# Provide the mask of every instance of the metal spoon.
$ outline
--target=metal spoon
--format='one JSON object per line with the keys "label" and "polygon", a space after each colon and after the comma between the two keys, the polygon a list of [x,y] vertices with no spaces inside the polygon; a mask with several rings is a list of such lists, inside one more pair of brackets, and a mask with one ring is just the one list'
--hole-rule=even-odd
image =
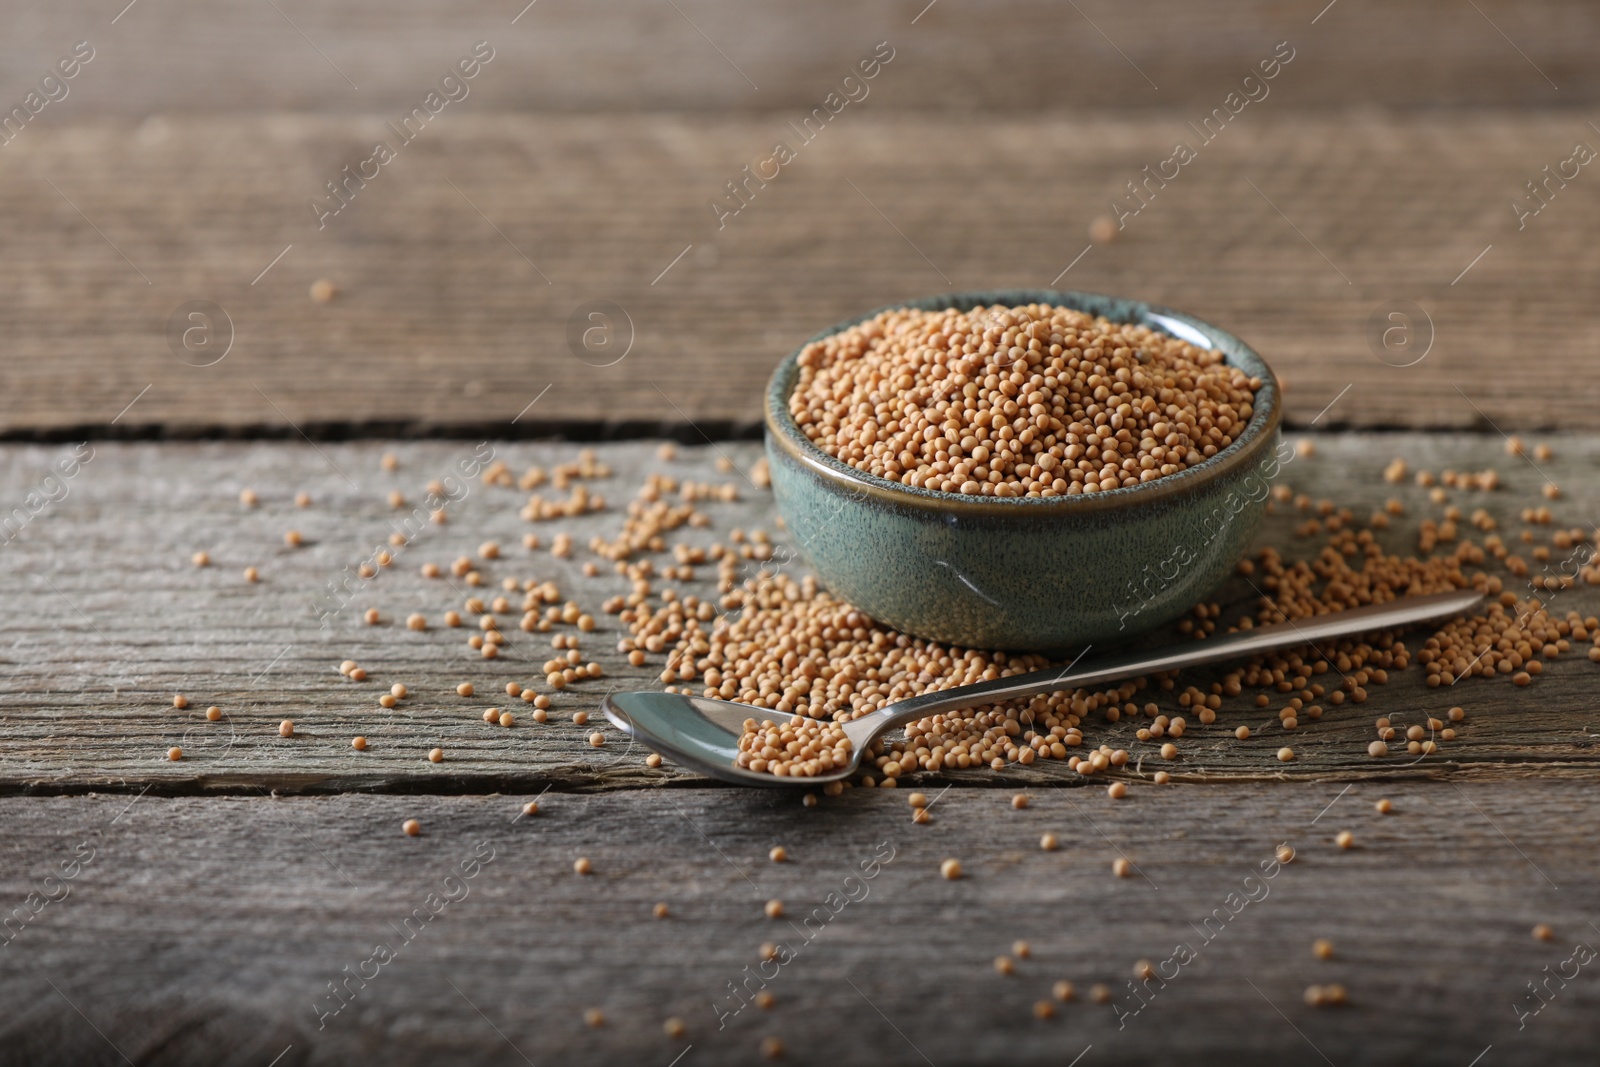
{"label": "metal spoon", "polygon": [[726,781],[763,786],[813,786],[847,778],[854,773],[871,743],[888,730],[933,715],[1005,699],[1096,685],[1136,675],[1191,666],[1458,615],[1478,606],[1483,596],[1470,590],[1401,598],[1391,602],[1254,628],[1152,651],[1136,651],[1101,659],[927,693],[895,702],[841,725],[853,748],[849,764],[821,776],[784,777],[742,769],[735,762],[745,719],[788,717],[747,704],[662,692],[617,693],[605,697],[600,708],[618,728],[683,766]]}

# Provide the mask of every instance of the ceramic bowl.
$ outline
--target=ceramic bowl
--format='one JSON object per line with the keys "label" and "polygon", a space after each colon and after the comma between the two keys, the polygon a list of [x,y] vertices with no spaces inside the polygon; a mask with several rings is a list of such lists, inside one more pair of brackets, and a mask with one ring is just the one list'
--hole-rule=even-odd
{"label": "ceramic bowl", "polygon": [[[1280,439],[1281,391],[1261,357],[1236,337],[1191,315],[1131,300],[1071,291],[1007,290],[942,295],[895,306],[929,310],[1046,303],[1151,328],[1225,355],[1226,362],[1263,381],[1246,428],[1227,448],[1192,468],[1138,485],[1092,494],[1045,498],[974,497],[910,487],[855,469],[827,454],[807,439],[789,413],[788,400],[797,379],[799,349],[783,361],[772,376],[766,398],[766,448],[775,498],[791,539],[829,590],[879,621],[911,635],[969,648],[1061,652],[1120,641],[1174,619],[1198,602],[1236,567],[1258,529],[1272,478],[1292,453]],[[821,332],[815,341],[880,313],[878,309]]]}

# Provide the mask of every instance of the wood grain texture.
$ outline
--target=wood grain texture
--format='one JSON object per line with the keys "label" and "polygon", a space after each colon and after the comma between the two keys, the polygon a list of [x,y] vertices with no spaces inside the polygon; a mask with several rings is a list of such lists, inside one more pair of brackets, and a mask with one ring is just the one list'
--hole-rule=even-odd
{"label": "wood grain texture", "polygon": [[[600,446],[616,476],[593,484],[610,506],[581,520],[529,525],[517,516],[524,493],[476,484],[441,527],[430,524],[347,606],[322,598],[327,584],[372,555],[402,515],[384,501],[393,488],[417,502],[426,481],[450,474],[477,446],[454,442],[323,444],[99,444],[67,490],[1,550],[9,611],[0,626],[0,790],[154,789],[167,793],[380,790],[448,792],[543,788],[602,789],[682,781],[679,771],[645,769],[643,755],[604,722],[580,727],[570,720],[614,688],[657,688],[662,656],[634,669],[615,650],[619,623],[597,607],[628,584],[608,569],[595,579],[579,574],[591,535],[614,536],[622,507],[649,471],[740,486],[739,503],[708,505],[716,526],[686,533],[692,543],[711,544],[735,527],[768,529],[781,541],[769,495],[712,465],[722,454],[749,471],[758,446],[738,443],[688,450],[665,462],[647,442]],[[1361,705],[1328,706],[1325,717],[1290,734],[1276,727],[1278,702],[1257,710],[1253,690],[1228,703],[1212,728],[1193,723],[1171,764],[1131,736],[1137,723],[1092,724],[1088,741],[1130,748],[1141,763],[1131,777],[1142,782],[1159,766],[1188,782],[1280,778],[1596,776],[1600,758],[1588,719],[1598,670],[1578,647],[1527,689],[1475,678],[1447,690],[1428,690],[1419,669],[1398,673]],[[1396,551],[1413,552],[1416,522],[1440,511],[1417,486],[1389,486],[1378,473],[1394,454],[1427,469],[1500,470],[1506,489],[1452,495],[1467,512],[1481,505],[1498,514],[1514,544],[1519,509],[1540,502],[1541,471],[1564,486],[1556,526],[1600,527],[1600,438],[1555,436],[1555,458],[1539,462],[1507,456],[1498,440],[1480,436],[1319,434],[1316,455],[1289,462],[1281,478],[1298,492],[1350,506],[1362,517],[1395,495],[1411,509],[1382,539]],[[549,724],[533,724],[528,704],[503,696],[508,680],[549,692],[541,665],[552,655],[548,636],[516,630],[517,610],[500,616],[510,639],[504,657],[487,662],[465,644],[476,617],[461,630],[442,627],[442,615],[475,591],[490,599],[503,578],[550,580],[599,619],[599,631],[581,636],[584,655],[604,665],[605,676],[556,694]],[[1431,757],[1367,758],[1377,715],[1408,726],[1457,703],[1469,709],[1459,737]],[[5,446],[0,490],[19,502],[67,446]],[[420,564],[476,555],[486,539],[506,546],[503,560],[481,563],[484,588],[420,577]],[[1032,767],[954,775],[973,784],[1079,780],[1061,764],[1044,761]],[[516,470],[574,457],[576,446],[497,442],[491,447]],[[1322,543],[1293,536],[1303,514],[1281,507],[1261,536],[1290,555],[1314,553]],[[524,530],[572,533],[579,549],[570,561],[520,547]],[[1556,595],[1554,608],[1596,613],[1596,591],[1584,585]],[[512,709],[520,721],[511,729],[486,726],[479,716],[490,705]],[[379,708],[376,697],[398,680],[413,693],[392,712]],[[372,680],[352,684],[335,671],[345,657],[365,665]],[[1217,594],[1224,603],[1244,605],[1254,592],[1238,579]],[[712,567],[683,591],[715,596]],[[378,456],[390,447],[402,458],[399,472],[383,473]],[[425,614],[431,629],[417,634],[401,623],[411,611]],[[236,496],[247,485],[261,496],[260,508],[242,509]],[[308,545],[286,549],[281,535],[293,527]],[[1299,756],[1288,766],[1273,757],[1288,742]],[[298,725],[292,741],[276,735],[284,717]],[[611,739],[598,751],[586,739],[597,727]],[[1169,715],[1177,710],[1172,694],[1151,693]],[[202,549],[214,565],[196,570],[189,557]],[[213,725],[201,713],[213,703],[227,716]],[[383,626],[361,621],[367,607],[380,609]],[[1232,738],[1241,722],[1257,732],[1248,742]],[[314,497],[306,510],[290,502],[300,489]],[[436,745],[448,755],[438,766],[423,758]],[[261,583],[244,583],[245,566],[260,567]],[[365,754],[349,747],[358,733],[372,742]],[[1219,673],[1199,669],[1191,677],[1207,686]],[[461,681],[473,681],[477,696],[456,696]],[[192,702],[184,712],[170,706],[177,691]],[[181,763],[164,758],[173,744],[186,750]],[[1542,544],[1557,527],[1534,527]]]}
{"label": "wood grain texture", "polygon": [[[1352,390],[1318,426],[1510,428],[1596,426],[1595,343],[1586,294],[1600,275],[1582,174],[1518,231],[1510,198],[1592,132],[1579,118],[1546,115],[1304,116],[1268,99],[1250,107],[1127,222],[1121,241],[1090,249],[1085,230],[1146,166],[1160,164],[1203,112],[1120,119],[889,118],[866,103],[803,145],[780,117],[728,120],[671,116],[529,117],[446,111],[320,230],[307,202],[390,133],[379,119],[197,118],[142,124],[85,122],[20,138],[0,152],[0,203],[11,223],[0,237],[0,335],[6,339],[0,433],[256,434],[445,433],[735,433],[757,425],[761,390],[775,362],[817,331],[876,306],[947,290],[1051,285],[1127,294],[1190,310],[1246,338],[1289,382],[1289,420],[1308,425],[1348,385]],[[1426,358],[1375,356],[1366,331],[1392,299],[1416,300],[1432,321]],[[769,157],[776,138],[796,141],[798,157],[720,229],[709,204],[744,167]],[[172,347],[191,300],[213,301],[229,315],[233,344],[224,359]],[[580,360],[568,342],[593,300],[618,304],[610,348]],[[344,293],[329,305],[307,299],[314,279],[335,279]],[[548,385],[551,393],[512,426],[511,421]]]}
{"label": "wood grain texture", "polygon": [[[935,802],[930,825],[912,825],[902,795],[858,790],[808,811],[792,795],[717,788],[600,795],[544,794],[538,816],[518,818],[525,796],[295,799],[105,797],[0,799],[0,904],[25,912],[6,932],[0,1048],[8,1061],[44,1064],[312,1064],[362,1062],[421,1064],[753,1063],[763,1036],[780,1036],[793,1063],[1069,1064],[1136,1064],[1170,1057],[1198,1063],[1468,1064],[1492,1045],[1489,1062],[1590,1062],[1600,996],[1586,966],[1572,977],[1574,945],[1596,943],[1592,844],[1600,817],[1559,782],[1453,786],[1220,785],[1144,791],[1120,804],[1077,790],[1038,788],[1024,812],[995,790],[952,790]],[[785,943],[794,955],[765,973],[775,1006],[739,1010],[728,985],[752,977],[745,998],[759,989],[760,944]],[[1044,1023],[1030,1013],[1059,978],[1075,982],[1079,998]],[[1349,1006],[1319,1010],[1300,1003],[1307,985],[1332,981],[1349,988]],[[1142,1011],[1129,985],[1140,958],[1164,968]],[[1032,953],[1006,978],[991,963],[1027,939]],[[1298,856],[1267,878],[1276,845],[1288,841]],[[962,859],[965,878],[945,882],[937,868],[950,855]],[[1141,874],[1118,880],[1110,865],[1123,853]],[[663,1037],[666,1017],[686,1020],[684,1041]],[[1094,982],[1113,989],[1114,1006],[1088,1000]],[[1538,1004],[1527,983],[1548,981],[1544,1008],[1521,1021]],[[1333,960],[1313,959],[1313,939],[1333,940]],[[1197,955],[1181,968],[1166,964],[1181,943]],[[767,899],[786,902],[783,920],[763,917]],[[1357,847],[1341,852],[1331,838],[1349,828]],[[586,1008],[604,1010],[604,1027],[584,1027]],[[1395,814],[1376,815],[1373,800],[1394,796]],[[1540,921],[1556,931],[1548,944],[1529,937]],[[1061,838],[1059,852],[1036,847],[1046,830]],[[399,833],[405,817],[422,821],[422,837]],[[764,856],[781,842],[791,861],[774,865]],[[381,943],[395,952],[382,966],[367,963]],[[342,1011],[327,984],[348,981]],[[591,876],[573,874],[576,856],[592,859]],[[28,893],[60,897],[29,912]],[[76,877],[62,881],[60,863],[77,860]]]}
{"label": "wood grain texture", "polygon": [[764,111],[814,105],[877,42],[888,39],[904,52],[908,69],[890,98],[898,111],[1011,112],[1085,106],[1136,108],[1209,99],[1287,38],[1318,61],[1288,94],[1301,104],[1582,106],[1600,97],[1600,82],[1588,60],[1600,20],[1582,0],[1479,0],[1478,8],[1443,0],[1391,5],[1345,0],[1330,8],[1297,0],[1056,4],[1032,0],[970,5],[922,0],[824,0],[798,8],[773,1],[683,0],[673,5],[627,0],[600,7],[563,0],[479,0],[444,6],[414,0],[211,4],[202,11],[145,0],[122,14],[86,0],[40,6],[11,0],[0,7],[7,34],[0,99],[18,100],[73,42],[90,39],[98,54],[62,105],[82,114],[139,118],[152,113],[242,113],[265,110],[347,113],[410,106],[476,40],[492,42],[498,63],[475,89],[487,105],[521,111]]}

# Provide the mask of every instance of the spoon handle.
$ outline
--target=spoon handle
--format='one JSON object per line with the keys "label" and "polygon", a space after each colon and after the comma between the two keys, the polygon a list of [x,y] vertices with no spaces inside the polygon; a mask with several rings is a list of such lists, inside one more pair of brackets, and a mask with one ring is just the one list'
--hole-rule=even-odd
{"label": "spoon handle", "polygon": [[928,693],[893,703],[877,712],[843,724],[853,743],[860,746],[890,728],[943,712],[964,709],[1004,699],[1086,687],[1135,675],[1171,670],[1289,647],[1313,645],[1321,641],[1459,615],[1479,605],[1483,594],[1467,590],[1395,599],[1389,602],[1278,623],[1149,651],[1137,651],[1100,659],[1079,667],[1077,659],[1065,666]]}

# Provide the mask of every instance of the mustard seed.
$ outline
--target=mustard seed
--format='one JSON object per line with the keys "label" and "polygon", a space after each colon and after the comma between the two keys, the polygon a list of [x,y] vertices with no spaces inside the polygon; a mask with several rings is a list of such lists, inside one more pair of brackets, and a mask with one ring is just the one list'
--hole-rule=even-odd
{"label": "mustard seed", "polygon": [[1242,725],[1235,730],[1235,737],[1239,740],[1247,740],[1251,735],[1250,727]]}
{"label": "mustard seed", "polygon": [[378,701],[383,708],[390,709],[394,708],[399,701],[391,694],[387,693],[380,696]]}
{"label": "mustard seed", "polygon": [[378,625],[381,621],[381,616],[377,608],[369,608],[364,614],[363,618],[366,623],[370,625]]}
{"label": "mustard seed", "polygon": [[352,680],[358,682],[364,681],[369,676],[365,669],[358,666],[351,669],[348,676]]}
{"label": "mustard seed", "polygon": [[[646,766],[652,768],[659,768],[662,761],[661,756],[657,753],[650,753],[645,760]],[[542,714],[542,712],[536,714]]]}
{"label": "mustard seed", "polygon": [[239,498],[241,505],[248,507],[255,507],[259,502],[259,497],[253,489],[245,488],[240,491]]}
{"label": "mustard seed", "polygon": [[1385,798],[1377,800],[1374,806],[1376,811],[1381,814],[1390,814],[1393,810],[1393,804],[1389,799]]}
{"label": "mustard seed", "polygon": [[574,861],[574,871],[580,875],[587,875],[592,873],[593,867],[592,862],[586,857],[581,857]]}
{"label": "mustard seed", "polygon": [[997,956],[993,962],[994,969],[1001,975],[1010,975],[1014,973],[1015,969],[1015,965],[1013,960],[1006,956]]}
{"label": "mustard seed", "polygon": [[1024,809],[1028,806],[1029,800],[1026,794],[1014,794],[1011,800],[1011,805],[1014,810],[1019,810]]}
{"label": "mustard seed", "polygon": [[1125,858],[1119,857],[1113,861],[1112,870],[1115,877],[1122,878],[1130,877],[1133,872],[1132,862]]}
{"label": "mustard seed", "polygon": [[[897,309],[808,345],[799,355],[799,377],[789,400],[790,414],[810,440],[843,462],[893,481],[947,493],[1051,496],[1108,490],[1176,473],[1224,449],[1251,417],[1257,381],[1226,365],[1221,355],[1143,327],[1120,325],[1068,309],[1034,305],[931,312]],[[1107,401],[1123,403],[1129,423],[1125,440],[1093,420]],[[1082,421],[1065,422],[1049,413],[1084,410]],[[977,403],[970,409],[959,404],[962,395]]]}
{"label": "mustard seed", "polygon": [[442,749],[437,747],[430,750],[427,757],[430,762],[437,763],[443,762],[444,757],[444,753]]}
{"label": "mustard seed", "polygon": [[1370,757],[1382,757],[1388,755],[1388,746],[1383,740],[1376,740],[1368,744],[1368,753]]}
{"label": "mustard seed", "polygon": [[296,530],[291,529],[284,534],[283,539],[286,545],[290,547],[300,547],[303,543],[303,539],[301,534]]}
{"label": "mustard seed", "polygon": [[1277,757],[1280,762],[1287,762],[1291,761],[1295,758],[1295,754],[1292,748],[1286,747],[1278,749]]}
{"label": "mustard seed", "polygon": [[931,822],[931,814],[929,810],[925,808],[916,808],[912,810],[912,820],[914,824],[927,824]]}
{"label": "mustard seed", "polygon": [[1345,830],[1339,832],[1336,836],[1335,841],[1340,849],[1348,850],[1354,846],[1354,838],[1352,832]]}
{"label": "mustard seed", "polygon": [[1034,1003],[1033,1010],[1034,1016],[1038,1019],[1043,1020],[1047,1020],[1053,1017],[1057,1011],[1054,1006],[1049,1000],[1041,1000]]}
{"label": "mustard seed", "polygon": [[571,718],[575,725],[586,725],[589,717],[587,712],[583,711],[576,711]]}
{"label": "mustard seed", "polygon": [[530,800],[522,807],[522,814],[526,816],[530,816],[538,814],[540,809],[536,800]]}
{"label": "mustard seed", "polygon": [[1040,839],[1040,848],[1045,851],[1055,851],[1059,846],[1058,840],[1055,834],[1051,833],[1044,833]]}
{"label": "mustard seed", "polygon": [[509,712],[503,712],[498,717],[498,724],[502,727],[508,728],[514,725],[515,718],[513,714]]}
{"label": "mustard seed", "polygon": [[783,1041],[778,1036],[767,1036],[762,1039],[759,1046],[760,1055],[769,1060],[776,1060],[782,1058],[785,1053],[785,1047]]}
{"label": "mustard seed", "polygon": [[404,833],[409,836],[418,836],[421,832],[421,824],[416,818],[404,820],[402,827]]}
{"label": "mustard seed", "polygon": [[205,715],[208,720],[213,722],[221,720],[222,712],[219,706],[212,706],[207,708]]}
{"label": "mustard seed", "polygon": [[927,806],[928,801],[926,795],[920,792],[913,792],[907,797],[907,801],[910,806],[914,808],[922,808]]}
{"label": "mustard seed", "polygon": [[474,693],[474,685],[470,682],[463,682],[456,687],[456,691],[459,696],[466,697],[471,697]]}
{"label": "mustard seed", "polygon": [[941,876],[948,880],[956,880],[961,878],[963,873],[961,863],[957,860],[952,858],[944,860],[941,864],[940,869]]}
{"label": "mustard seed", "polygon": [[187,698],[181,694],[174,695],[172,703],[174,707],[181,710],[187,708],[189,702]]}
{"label": "mustard seed", "polygon": [[209,553],[202,551],[198,551],[192,555],[192,562],[195,567],[202,568],[209,566],[211,562]]}
{"label": "mustard seed", "polygon": [[383,470],[390,472],[396,471],[399,466],[399,461],[397,456],[391,452],[385,452],[381,458],[380,463]]}
{"label": "mustard seed", "polygon": [[652,910],[653,916],[657,919],[663,919],[668,918],[670,914],[670,910],[667,904],[663,902],[659,902],[654,905]]}
{"label": "mustard seed", "polygon": [[1170,774],[1165,771],[1156,771],[1153,776],[1153,780],[1155,784],[1162,785],[1168,784],[1171,780]]}
{"label": "mustard seed", "polygon": [[1124,782],[1118,781],[1110,784],[1107,789],[1108,796],[1112,799],[1122,799],[1126,797],[1127,793],[1127,787]]}
{"label": "mustard seed", "polygon": [[774,846],[769,852],[769,858],[772,862],[781,863],[786,861],[788,857],[786,849],[782,846]]}
{"label": "mustard seed", "polygon": [[409,630],[416,631],[423,631],[427,629],[427,624],[425,616],[419,613],[413,613],[407,616],[406,623]]}
{"label": "mustard seed", "polygon": [[1171,760],[1177,758],[1178,752],[1176,745],[1169,743],[1163,744],[1160,750],[1160,754],[1163,759]]}
{"label": "mustard seed", "polygon": [[584,1013],[584,1020],[586,1025],[592,1028],[598,1028],[604,1025],[606,1020],[603,1012],[597,1008],[587,1008]]}
{"label": "mustard seed", "polygon": [[249,566],[244,569],[243,574],[244,580],[249,583],[255,583],[259,581],[259,570],[254,566]]}
{"label": "mustard seed", "polygon": [[1111,1002],[1113,994],[1109,986],[1102,983],[1096,983],[1091,988],[1091,999],[1098,1004],[1106,1004]]}
{"label": "mustard seed", "polygon": [[1030,943],[1024,940],[1018,940],[1013,942],[1012,951],[1013,955],[1020,959],[1027,959],[1031,957],[1031,947]]}
{"label": "mustard seed", "polygon": [[1532,932],[1533,937],[1537,940],[1544,941],[1551,941],[1554,936],[1553,928],[1547,924],[1541,923],[1534,926]]}
{"label": "mustard seed", "polygon": [[1052,987],[1052,996],[1057,1000],[1064,1003],[1072,1002],[1076,996],[1074,984],[1066,980],[1058,980]]}
{"label": "mustard seed", "polygon": [[1332,958],[1334,954],[1334,948],[1332,942],[1326,939],[1315,939],[1312,945],[1312,951],[1314,956],[1318,959],[1323,960],[1327,960]]}
{"label": "mustard seed", "polygon": [[368,740],[363,736],[357,736],[352,739],[351,746],[358,751],[365,751],[368,747]]}
{"label": "mustard seed", "polygon": [[312,283],[309,291],[311,299],[318,303],[330,303],[339,293],[339,287],[329,279],[318,279]]}
{"label": "mustard seed", "polygon": [[171,761],[180,761],[183,757],[183,750],[179,747],[171,747],[167,753],[167,758]]}
{"label": "mustard seed", "polygon": [[292,738],[295,734],[295,725],[292,720],[285,719],[280,724],[278,730],[281,737],[286,738]]}
{"label": "mustard seed", "polygon": [[1292,846],[1285,843],[1278,846],[1275,852],[1276,858],[1280,863],[1285,864],[1292,862],[1296,854]]}

